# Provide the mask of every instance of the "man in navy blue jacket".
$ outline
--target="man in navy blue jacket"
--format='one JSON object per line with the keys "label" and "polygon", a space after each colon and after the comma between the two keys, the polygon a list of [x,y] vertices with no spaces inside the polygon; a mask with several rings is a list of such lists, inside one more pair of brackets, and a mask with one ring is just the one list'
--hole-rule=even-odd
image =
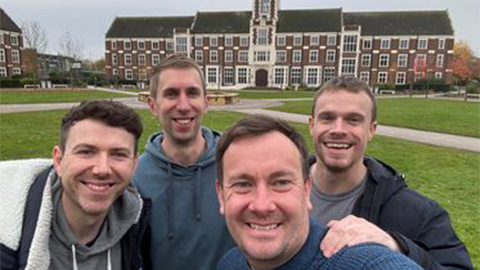
{"label": "man in navy blue jacket", "polygon": [[309,125],[315,148],[315,157],[310,160],[313,183],[311,199],[313,205],[312,218],[326,224],[329,230],[321,245],[324,254],[329,257],[345,246],[350,246],[368,241],[384,244],[392,250],[403,253],[426,269],[474,269],[464,244],[456,236],[447,212],[435,202],[408,188],[402,175],[389,166],[377,160],[365,156],[367,145],[376,131],[376,107],[375,98],[367,85],[357,78],[350,76],[342,76],[333,79],[323,85],[315,95]]}
{"label": "man in navy blue jacket", "polygon": [[404,270],[421,268],[405,256],[391,251],[383,245],[375,244],[363,244],[343,249],[329,260],[323,256],[318,245],[325,233],[323,226],[309,219],[311,179],[308,174],[308,150],[302,136],[283,121],[261,115],[256,115],[239,121],[222,135],[217,145],[217,192],[220,204],[220,212],[225,216],[228,228],[238,247],[233,249],[224,256],[216,269],[346,269],[393,269]]}

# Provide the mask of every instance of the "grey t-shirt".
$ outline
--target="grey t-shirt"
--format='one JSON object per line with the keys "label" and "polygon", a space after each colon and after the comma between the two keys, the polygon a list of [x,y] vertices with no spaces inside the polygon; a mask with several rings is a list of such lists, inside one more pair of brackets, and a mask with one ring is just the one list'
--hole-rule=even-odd
{"label": "grey t-shirt", "polygon": [[310,213],[310,217],[316,220],[321,222],[323,224],[327,224],[331,220],[338,220],[342,219],[352,213],[353,208],[356,201],[364,191],[367,177],[366,175],[363,180],[355,187],[351,190],[344,193],[328,195],[320,191],[315,183],[313,183],[310,198],[313,208]]}

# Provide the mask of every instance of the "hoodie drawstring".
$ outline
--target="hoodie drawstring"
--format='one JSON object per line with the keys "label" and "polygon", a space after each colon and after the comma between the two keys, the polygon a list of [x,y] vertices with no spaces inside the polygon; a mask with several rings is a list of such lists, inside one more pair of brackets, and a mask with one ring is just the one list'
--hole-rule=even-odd
{"label": "hoodie drawstring", "polygon": [[198,167],[196,177],[194,180],[194,203],[195,217],[197,221],[200,221],[201,219],[201,181],[201,167]]}
{"label": "hoodie drawstring", "polygon": [[168,163],[168,170],[167,175],[169,183],[167,189],[167,213],[168,217],[167,221],[168,225],[167,231],[168,235],[167,236],[169,240],[173,239],[174,235],[174,202],[175,198],[174,185],[174,181],[173,176],[172,167],[171,163]]}
{"label": "hoodie drawstring", "polygon": [[[71,245],[72,249],[73,265],[73,270],[78,270],[78,266],[76,258],[76,249],[74,244]],[[111,249],[108,249],[107,254],[107,270],[112,270],[111,255]]]}

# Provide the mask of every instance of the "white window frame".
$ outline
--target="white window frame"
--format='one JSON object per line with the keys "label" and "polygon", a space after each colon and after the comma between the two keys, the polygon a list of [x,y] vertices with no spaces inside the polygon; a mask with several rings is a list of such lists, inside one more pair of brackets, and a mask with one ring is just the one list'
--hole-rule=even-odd
{"label": "white window frame", "polygon": [[137,49],[140,50],[145,50],[145,41],[143,40],[138,40],[137,43]]}
{"label": "white window frame", "polygon": [[336,50],[332,49],[331,50],[327,50],[326,53],[326,62],[335,62],[336,58]]}
{"label": "white window frame", "polygon": [[270,60],[270,51],[254,51],[254,61],[257,62],[269,62]]}
{"label": "white window frame", "polygon": [[244,47],[249,46],[249,37],[247,36],[241,36],[240,39],[240,46]]}
{"label": "white window frame", "polygon": [[218,82],[218,67],[216,66],[207,66],[206,71],[206,80],[208,84],[217,84]]}
{"label": "white window frame", "polygon": [[217,63],[218,61],[218,51],[216,50],[210,50],[209,57],[209,62],[213,63]]}
{"label": "white window frame", "polygon": [[128,80],[133,80],[134,78],[133,70],[131,69],[126,69],[125,72],[125,79]]}
{"label": "white window frame", "polygon": [[336,72],[335,67],[325,67],[323,73],[323,81],[325,82],[332,79],[332,78],[336,77]]}
{"label": "white window frame", "polygon": [[20,63],[20,51],[18,50],[11,50],[11,55],[12,63]]}
{"label": "white window frame", "polygon": [[175,52],[178,53],[187,55],[188,53],[188,37],[186,36],[179,36],[175,38]]}
{"label": "white window frame", "polygon": [[152,50],[159,50],[160,46],[159,48],[159,41],[157,40],[153,41],[151,43]]}
{"label": "white window frame", "polygon": [[445,39],[438,39],[438,49],[442,50],[445,49],[445,45],[446,41]]}
{"label": "white window frame", "polygon": [[363,39],[362,46],[363,49],[372,49],[372,39]]}
{"label": "white window frame", "polygon": [[195,46],[199,47],[203,47],[203,37],[201,36],[196,36],[195,39]]}
{"label": "white window frame", "polygon": [[17,67],[13,68],[12,76],[13,75],[21,75],[21,69]]}
{"label": "white window frame", "polygon": [[337,36],[335,35],[328,35],[327,38],[327,46],[329,46],[336,45],[337,41],[335,40],[337,40]]}
{"label": "white window frame", "polygon": [[417,49],[427,49],[428,47],[428,39],[426,38],[419,38],[418,40]]}
{"label": "white window frame", "polygon": [[132,41],[126,40],[125,39],[123,46],[124,44],[124,50],[130,50],[132,49],[131,42]]}
{"label": "white window frame", "polygon": [[309,53],[309,62],[318,62],[318,58],[319,52],[318,50],[310,50]]}
{"label": "white window frame", "polygon": [[361,57],[361,66],[364,67],[370,67],[371,65],[371,55],[369,54],[363,54]]}
{"label": "white window frame", "polygon": [[233,51],[231,50],[225,50],[225,56],[224,54],[225,59],[224,61],[228,63],[234,62],[233,61]]}
{"label": "white window frame", "polygon": [[321,81],[320,78],[321,71],[320,73],[320,68],[316,67],[306,67],[305,70],[305,81],[306,85],[311,86],[318,86],[320,81]]}
{"label": "white window frame", "polygon": [[119,75],[118,71],[119,70],[115,68],[113,69],[112,70],[112,75],[114,76],[118,76]]}
{"label": "white window frame", "polygon": [[201,50],[196,50],[195,53],[195,61],[198,62],[202,62],[203,60],[203,51]]}
{"label": "white window frame", "polygon": [[260,15],[268,15],[270,11],[270,0],[261,0],[260,3],[260,9],[259,11]]}
{"label": "white window frame", "polygon": [[237,84],[248,84],[249,82],[249,68],[247,67],[237,67],[236,70],[236,80]]}
{"label": "white window frame", "polygon": [[310,38],[310,45],[313,46],[317,46],[319,45],[320,37],[317,35],[311,35]]}
{"label": "white window frame", "polygon": [[285,46],[286,44],[286,36],[282,35],[278,35],[276,38],[276,45],[279,46]]}
{"label": "white window frame", "polygon": [[165,50],[169,51],[173,51],[175,48],[175,44],[173,43],[175,43],[173,39],[166,39],[165,42]]}
{"label": "white window frame", "polygon": [[249,52],[246,50],[242,50],[238,51],[238,62],[245,63],[246,63],[250,60],[248,59],[249,57]]}
{"label": "white window frame", "polygon": [[151,58],[152,57],[151,61],[152,65],[152,66],[156,66],[160,64],[160,55],[158,54],[152,54]]}
{"label": "white window frame", "polygon": [[384,84],[388,83],[388,72],[378,72],[377,83]]}
{"label": "white window frame", "polygon": [[117,54],[112,54],[112,65],[118,65],[118,58]]}
{"label": "white window frame", "polygon": [[0,62],[6,62],[5,51],[3,48],[1,49],[0,50]]}
{"label": "white window frame", "polygon": [[[400,39],[399,42],[399,49],[409,49],[409,39],[402,38],[404,39]],[[403,46],[404,45],[406,46]]]}
{"label": "white window frame", "polygon": [[341,74],[344,75],[355,75],[356,69],[356,58],[344,58],[342,59]]}
{"label": "white window frame", "polygon": [[4,78],[7,77],[8,73],[7,75],[7,71],[6,67],[0,67],[0,78]]}
{"label": "white window frame", "polygon": [[224,44],[226,47],[230,47],[233,46],[233,37],[231,36],[225,36],[224,40]]}
{"label": "white window frame", "polygon": [[399,54],[397,60],[397,67],[407,67],[408,63],[408,54]]}
{"label": "white window frame", "polygon": [[146,55],[144,54],[138,54],[137,58],[138,64],[137,62],[138,66],[142,66],[146,65]]}
{"label": "white window frame", "polygon": [[130,54],[124,54],[124,64],[125,66],[129,65],[128,66],[132,65],[132,55]]}
{"label": "white window frame", "polygon": [[224,70],[224,85],[233,85],[234,83],[235,74],[234,73],[234,68],[232,67],[225,67]]}
{"label": "white window frame", "polygon": [[216,37],[210,37],[209,40],[209,46],[212,47],[217,47],[218,45],[218,38]]}
{"label": "white window frame", "polygon": [[287,54],[285,50],[277,50],[276,53],[276,62],[283,63],[287,61]]}
{"label": "white window frame", "polygon": [[258,28],[257,31],[257,45],[268,45],[268,32],[269,32],[267,28]]}
{"label": "white window frame", "polygon": [[301,46],[303,43],[303,37],[298,35],[294,36],[293,37],[293,46]]}
{"label": "white window frame", "polygon": [[406,72],[397,72],[396,75],[396,79],[395,81],[397,85],[401,85],[406,84]]}
{"label": "white window frame", "polygon": [[380,54],[379,59],[379,67],[388,67],[389,65],[389,61],[390,55],[388,54]]}
{"label": "white window frame", "polygon": [[370,72],[366,71],[362,71],[361,73],[360,71],[360,75],[359,79],[368,84],[370,84]]}
{"label": "white window frame", "polygon": [[295,63],[300,63],[302,60],[302,50],[293,50],[292,55],[292,62]]}
{"label": "white window frame", "polygon": [[280,86],[285,84],[286,80],[287,71],[286,68],[282,67],[277,67],[275,68],[274,69],[274,84]]}
{"label": "white window frame", "polygon": [[112,50],[116,50],[117,48],[117,44],[115,40],[112,40],[111,43],[111,48]]}
{"label": "white window frame", "polygon": [[291,67],[290,76],[290,84],[293,85],[298,85],[302,84],[302,68],[300,67]]}
{"label": "white window frame", "polygon": [[343,52],[345,52],[352,53],[357,52],[358,46],[358,35],[353,34],[343,35]]}
{"label": "white window frame", "polygon": [[438,54],[436,58],[436,66],[439,67],[443,67],[444,63],[444,55],[442,54]]}
{"label": "white window frame", "polygon": [[435,72],[434,76],[436,80],[437,79],[443,79],[443,73],[441,72]]}
{"label": "white window frame", "polygon": [[14,35],[11,35],[10,38],[10,45],[15,46],[19,45],[18,36]]}
{"label": "white window frame", "polygon": [[390,38],[382,38],[380,41],[380,49],[390,49],[391,45],[391,41]]}

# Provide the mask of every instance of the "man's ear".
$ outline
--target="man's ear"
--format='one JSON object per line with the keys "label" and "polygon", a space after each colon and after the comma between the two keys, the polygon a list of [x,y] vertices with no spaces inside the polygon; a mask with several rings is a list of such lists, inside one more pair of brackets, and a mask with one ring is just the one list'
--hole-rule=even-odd
{"label": "man's ear", "polygon": [[378,122],[374,121],[370,124],[370,131],[369,142],[372,139],[376,132],[377,127],[377,123]]}
{"label": "man's ear", "polygon": [[147,103],[149,107],[150,112],[155,116],[156,116],[157,106],[156,100],[154,98],[150,97],[148,97],[147,102]]}
{"label": "man's ear", "polygon": [[313,207],[310,200],[310,194],[312,186],[312,178],[311,174],[309,174],[308,179],[305,183],[305,190],[307,202],[307,207],[309,211],[311,211]]}
{"label": "man's ear", "polygon": [[53,148],[52,153],[52,157],[53,163],[55,170],[59,177],[61,177],[62,172],[62,168],[61,163],[63,156],[63,152],[59,146],[57,145]]}
{"label": "man's ear", "polygon": [[221,186],[220,182],[217,179],[216,184],[216,189],[217,195],[219,202],[220,208],[219,206],[219,211],[223,216],[225,213],[224,207],[223,194],[224,190],[223,189]]}
{"label": "man's ear", "polygon": [[312,115],[310,115],[309,118],[309,127],[310,135],[313,136],[313,124],[314,120]]}

